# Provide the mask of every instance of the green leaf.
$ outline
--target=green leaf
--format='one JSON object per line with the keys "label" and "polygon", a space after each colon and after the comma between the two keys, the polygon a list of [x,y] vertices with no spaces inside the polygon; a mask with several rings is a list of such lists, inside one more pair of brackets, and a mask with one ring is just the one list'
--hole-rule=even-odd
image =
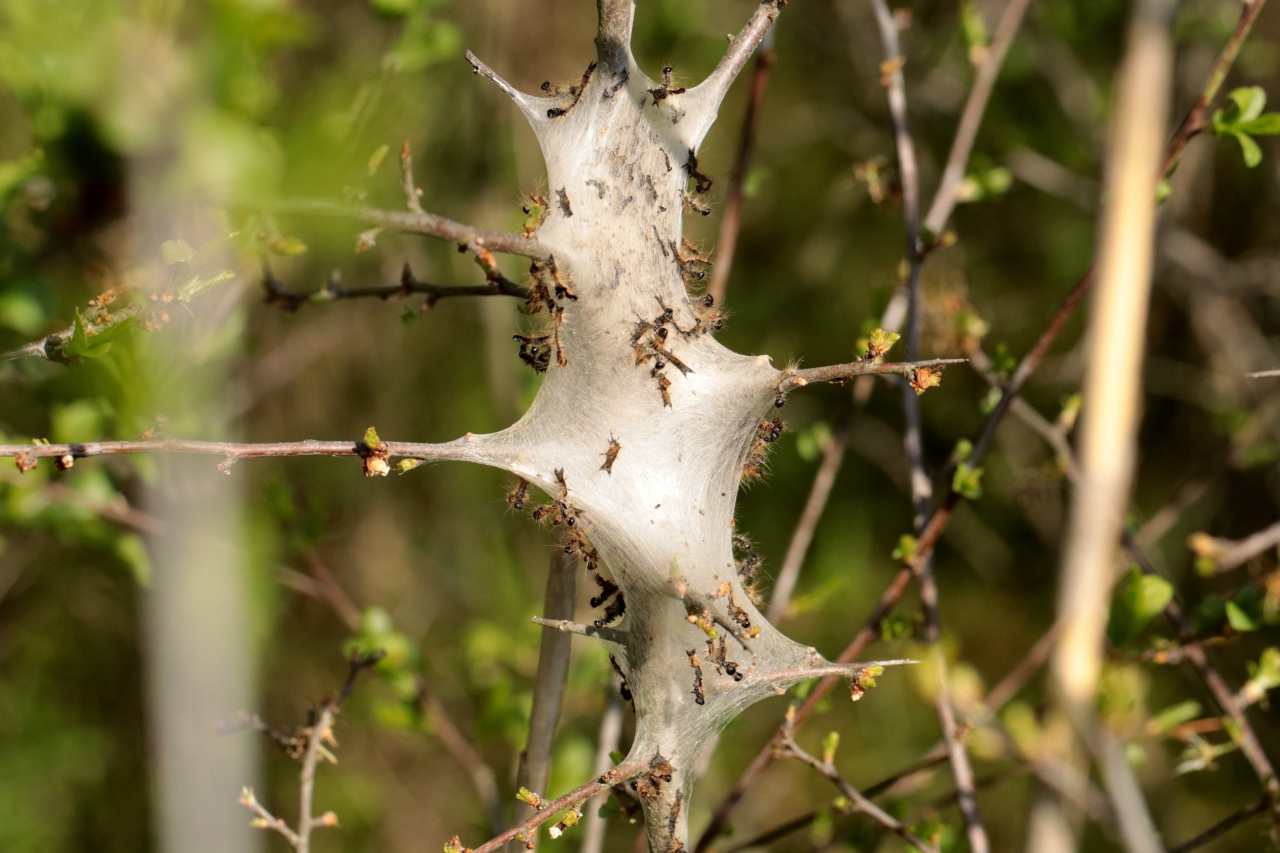
{"label": "green leaf", "polygon": [[1113,598],[1107,632],[1111,643],[1116,646],[1123,646],[1133,640],[1164,608],[1172,598],[1173,589],[1169,582],[1155,575],[1145,575],[1135,566],[1121,582],[1121,586]]}
{"label": "green leaf", "polygon": [[209,292],[219,285],[235,278],[236,274],[233,270],[225,269],[199,275],[178,289],[177,297],[180,302],[187,303]]}
{"label": "green leaf", "polygon": [[1237,130],[1252,135],[1273,135],[1280,134],[1280,112],[1271,112],[1239,125]]}
{"label": "green leaf", "polygon": [[1146,727],[1148,734],[1155,735],[1165,734],[1178,726],[1197,718],[1202,713],[1202,706],[1196,700],[1188,700],[1167,708],[1160,712],[1149,720]]}
{"label": "green leaf", "polygon": [[1258,587],[1250,585],[1243,588],[1234,595],[1232,599],[1226,602],[1225,611],[1228,624],[1235,630],[1241,632],[1248,632],[1257,630],[1265,624],[1263,612],[1264,594]]}
{"label": "green leaf", "polygon": [[895,560],[910,561],[914,556],[917,546],[917,541],[915,537],[908,534],[904,534],[900,538],[898,543],[891,555]]}
{"label": "green leaf", "polygon": [[270,250],[276,254],[286,256],[296,256],[305,253],[308,249],[307,245],[300,239],[296,237],[281,236],[274,239],[269,245]]}
{"label": "green leaf", "polygon": [[1267,98],[1264,90],[1258,86],[1244,87],[1233,90],[1228,96],[1237,109],[1238,117],[1237,124],[1251,121],[1259,116],[1265,107]]}
{"label": "green leaf", "polygon": [[1262,159],[1262,153],[1260,148],[1256,142],[1249,136],[1245,133],[1237,131],[1234,135],[1241,148],[1244,162],[1248,168],[1253,168],[1260,164]]}
{"label": "green leaf", "polygon": [[388,144],[384,144],[373,152],[368,161],[366,167],[366,175],[371,176],[375,174],[383,162],[390,148]]}
{"label": "green leaf", "polygon": [[196,259],[197,252],[183,239],[165,241],[161,247],[161,255],[165,265],[173,265],[181,263],[190,263]]}
{"label": "green leaf", "polygon": [[366,431],[364,438],[364,443],[371,448],[377,448],[381,445],[381,441],[374,427],[370,426]]}
{"label": "green leaf", "polygon": [[953,475],[952,490],[969,500],[979,500],[982,496],[981,482],[983,471],[982,467],[973,468],[966,462],[959,462]]}
{"label": "green leaf", "polygon": [[136,324],[136,318],[129,317],[98,331],[93,335],[89,335],[82,315],[77,311],[72,337],[65,348],[65,356],[72,357],[94,358],[104,355],[110,350],[112,342],[126,333]]}
{"label": "green leaf", "polygon": [[988,42],[988,35],[985,23],[975,4],[971,2],[965,2],[961,8],[961,23],[967,46],[971,49],[987,47]]}

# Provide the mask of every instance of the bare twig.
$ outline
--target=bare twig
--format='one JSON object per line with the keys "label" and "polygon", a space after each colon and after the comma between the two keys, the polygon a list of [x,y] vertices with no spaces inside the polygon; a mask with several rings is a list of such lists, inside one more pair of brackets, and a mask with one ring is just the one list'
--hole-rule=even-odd
{"label": "bare twig", "polygon": [[420,203],[421,190],[417,189],[414,181],[411,148],[409,140],[405,139],[402,144],[400,155],[401,173],[401,187],[405,195],[406,205],[409,211],[419,214],[425,213]]}
{"label": "bare twig", "polygon": [[794,722],[790,726],[785,726],[781,743],[787,753],[812,767],[831,781],[852,804],[853,810],[867,815],[888,830],[901,838],[921,853],[937,853],[936,849],[908,831],[903,824],[881,809],[840,775],[836,768],[829,762],[817,758],[807,753],[797,745],[794,739]]}
{"label": "bare twig", "polygon": [[1236,541],[1212,537],[1202,534],[1194,534],[1189,540],[1190,545],[1197,555],[1210,559],[1218,572],[1225,572],[1243,565],[1256,557],[1280,544],[1280,521],[1269,526],[1247,537]]}
{"label": "bare twig", "polygon": [[321,741],[330,738],[336,706],[333,701],[326,701],[320,713],[319,719],[312,728],[308,738],[306,751],[303,759],[300,780],[300,805],[297,836],[294,846],[298,853],[308,853],[311,832],[316,824],[312,811],[316,765],[320,755]]}
{"label": "bare twig", "polygon": [[1009,48],[1024,18],[1030,0],[1009,0],[1000,18],[985,57],[978,67],[974,82],[965,103],[943,174],[924,222],[925,228],[934,235],[940,234],[956,204],[957,194],[992,91]]}
{"label": "bare twig", "polygon": [[844,458],[850,430],[850,420],[847,416],[837,427],[823,450],[823,459],[815,475],[809,496],[793,534],[775,583],[772,597],[766,615],[767,621],[776,624],[785,617],[801,568]]}
{"label": "bare twig", "polygon": [[875,375],[896,375],[913,378],[923,371],[926,378],[930,375],[937,375],[949,365],[966,363],[968,359],[941,358],[928,360],[886,363],[861,360],[851,363],[795,370],[785,375],[779,387],[783,391],[817,382],[834,382],[841,383],[856,376]]}
{"label": "bare twig", "polygon": [[544,261],[549,260],[549,253],[536,239],[517,234],[492,231],[468,225],[429,212],[392,211],[362,206],[351,206],[328,200],[303,198],[282,201],[267,205],[271,212],[281,214],[308,214],[348,218],[402,231],[433,236],[460,245],[475,242],[491,251],[522,256]]}
{"label": "bare twig", "polygon": [[[0,445],[0,458],[9,457],[19,461],[20,468],[42,458],[80,458],[147,453],[171,453],[223,456],[222,470],[228,471],[231,464],[242,459],[315,456],[352,457],[369,458],[372,449],[363,442],[341,441],[313,441],[266,443],[244,443],[167,439],[148,440],[91,442],[71,444]],[[467,438],[441,444],[382,442],[380,447],[386,448],[388,457],[419,459],[424,461],[478,459],[483,456],[482,450]]]}
{"label": "bare twig", "polygon": [[1247,378],[1263,378],[1280,377],[1280,369],[1270,369],[1268,370],[1258,371],[1245,374]]}
{"label": "bare twig", "polygon": [[774,31],[770,29],[759,47],[735,160],[716,245],[715,264],[712,269],[707,291],[719,306],[724,304],[729,276],[732,268],[741,222],[745,183],[751,162],[755,139],[756,121],[771,69],[776,59],[774,47]]}
{"label": "bare twig", "polygon": [[527,299],[530,294],[528,289],[498,274],[482,285],[439,285],[421,281],[414,276],[408,263],[405,263],[399,284],[351,288],[343,287],[336,278],[331,278],[321,290],[301,292],[286,291],[268,266],[264,264],[263,283],[266,301],[273,306],[292,312],[307,304],[319,304],[342,300],[368,298],[387,299],[395,297],[407,297],[420,294],[425,296],[424,304],[428,308],[433,307],[439,300],[452,297],[493,296],[508,296]]}
{"label": "bare twig", "polygon": [[540,625],[562,632],[584,636],[621,644],[625,642],[625,632],[613,628],[596,626],[563,619],[548,619],[544,617],[533,616],[532,621]]}
{"label": "bare twig", "polygon": [[296,849],[299,841],[298,836],[284,820],[276,817],[270,812],[257,800],[252,788],[244,788],[239,799],[239,803],[247,808],[255,817],[254,824],[256,828],[270,829],[280,834],[292,846]]}
{"label": "bare twig", "polygon": [[782,0],[763,0],[745,26],[733,39],[728,49],[712,72],[703,83],[688,92],[686,98],[689,102],[708,105],[712,111],[723,99],[729,88],[760,43],[778,15]]}
{"label": "bare twig", "polygon": [[523,821],[472,850],[472,853],[491,853],[519,836],[528,837],[531,832],[566,809],[580,805],[599,792],[637,777],[647,770],[647,762],[632,762],[623,764],[558,798],[548,802],[539,810]]}
{"label": "bare twig", "polygon": [[1188,853],[1205,845],[1239,825],[1268,810],[1271,805],[1271,798],[1264,797],[1258,801],[1237,811],[1198,835],[1176,846],[1169,849],[1168,853]]}

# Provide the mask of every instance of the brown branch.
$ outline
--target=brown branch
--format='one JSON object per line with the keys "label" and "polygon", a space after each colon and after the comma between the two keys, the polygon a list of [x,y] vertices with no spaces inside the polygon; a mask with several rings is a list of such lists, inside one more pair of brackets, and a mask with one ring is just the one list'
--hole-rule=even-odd
{"label": "brown branch", "polygon": [[[406,206],[409,211],[416,214],[425,214],[420,201],[421,191],[416,187],[413,175],[412,156],[410,142],[406,139],[402,144],[400,155],[401,173],[401,188],[405,195]],[[470,51],[467,55],[470,59]]]}
{"label": "brown branch", "polygon": [[[241,459],[318,456],[371,458],[373,450],[362,441],[307,441],[268,443],[245,443],[168,439],[128,441],[109,441],[66,444],[0,445],[0,458],[15,458],[21,471],[43,458],[72,459],[157,452],[222,456],[225,460],[219,467],[229,474],[230,465]],[[380,447],[386,449],[387,458],[407,458],[425,461],[446,460],[480,460],[486,457],[484,451],[468,437],[443,444],[381,442]]]}
{"label": "brown branch", "polygon": [[829,762],[820,760],[801,749],[794,741],[794,724],[790,721],[784,728],[782,745],[786,753],[812,767],[831,781],[852,804],[853,810],[866,815],[922,853],[938,853],[937,849],[911,833],[903,824],[881,809],[840,775],[836,768]]}
{"label": "brown branch", "polygon": [[276,817],[263,806],[256,798],[253,789],[245,787],[242,792],[238,802],[245,806],[255,817],[253,824],[256,828],[270,829],[280,834],[292,846],[296,849],[299,842],[298,836],[284,820]]}
{"label": "brown branch", "polygon": [[[572,637],[552,627],[544,627],[540,642],[538,662],[534,685],[527,744],[521,757],[517,780],[519,786],[535,791],[546,791],[550,776],[552,749],[568,675]],[[555,621],[569,620],[573,615],[575,600],[577,561],[576,554],[565,553],[564,546],[552,550],[544,598],[544,611],[548,619]]]}
{"label": "brown branch", "polygon": [[776,60],[773,31],[769,30],[759,48],[741,131],[738,148],[717,240],[715,260],[707,290],[717,305],[723,305],[735,254],[740,229],[746,177],[749,171],[755,141],[757,117],[772,66]]}
{"label": "brown branch", "polygon": [[532,621],[545,627],[561,632],[569,633],[621,644],[626,642],[626,632],[607,627],[585,624],[563,619],[548,619],[543,617],[533,616]]}
{"label": "brown branch", "polygon": [[407,297],[420,294],[425,296],[425,307],[432,308],[439,300],[452,297],[507,296],[528,299],[530,294],[528,289],[511,281],[499,273],[484,285],[437,285],[417,280],[406,262],[399,284],[350,288],[343,287],[336,279],[331,279],[321,290],[304,292],[286,291],[268,266],[264,264],[263,281],[266,303],[292,313],[303,305],[364,298],[375,298],[384,300],[395,297]]}
{"label": "brown branch", "polygon": [[729,47],[711,74],[699,85],[688,92],[686,100],[707,105],[712,116],[734,81],[763,39],[777,17],[785,0],[762,0],[746,25],[731,41]]}
{"label": "brown branch", "polygon": [[968,359],[946,358],[928,360],[886,363],[861,360],[845,364],[794,370],[785,375],[779,385],[779,390],[783,392],[817,382],[834,382],[841,383],[854,377],[868,375],[898,375],[910,378],[919,371],[927,371],[931,374],[939,373],[949,365],[966,363]]}
{"label": "brown branch", "polygon": [[281,201],[266,206],[271,212],[282,214],[308,214],[349,218],[406,232],[432,236],[464,246],[474,242],[490,251],[522,256],[541,261],[549,260],[549,253],[536,239],[517,234],[493,231],[464,224],[433,213],[406,211],[392,211],[362,206],[353,206],[327,200],[306,198]]}
{"label": "brown branch", "polygon": [[1210,558],[1218,572],[1225,572],[1243,565],[1268,550],[1276,547],[1280,542],[1280,521],[1269,526],[1249,536],[1237,541],[1207,536],[1206,534],[1195,534],[1189,538],[1189,545],[1198,556]]}
{"label": "brown branch", "polygon": [[1240,17],[1234,30],[1220,54],[1214,68],[1202,89],[1182,122],[1174,133],[1161,164],[1160,177],[1167,177],[1176,166],[1189,142],[1208,126],[1204,115],[1215,98],[1264,5],[1267,0],[1244,0]]}
{"label": "brown branch", "polygon": [[994,86],[1009,48],[1023,21],[1030,0],[1008,0],[984,59],[979,67],[962,112],[944,171],[924,223],[926,229],[934,235],[940,234],[956,204],[958,190],[963,180],[965,169]]}
{"label": "brown branch", "polygon": [[528,837],[531,832],[563,811],[583,803],[599,792],[638,777],[647,770],[647,762],[633,762],[622,764],[593,780],[554,800],[545,803],[542,808],[523,821],[472,850],[471,853],[491,853],[519,836]]}
{"label": "brown branch", "polygon": [[1176,846],[1169,849],[1168,853],[1188,853],[1205,845],[1239,825],[1246,822],[1256,816],[1264,813],[1271,807],[1271,800],[1268,796],[1258,801],[1237,811],[1198,835]]}
{"label": "brown branch", "polygon": [[850,418],[846,416],[838,426],[823,451],[823,459],[815,475],[809,496],[793,534],[775,583],[773,592],[765,618],[775,625],[785,617],[801,568],[844,458],[850,431]]}

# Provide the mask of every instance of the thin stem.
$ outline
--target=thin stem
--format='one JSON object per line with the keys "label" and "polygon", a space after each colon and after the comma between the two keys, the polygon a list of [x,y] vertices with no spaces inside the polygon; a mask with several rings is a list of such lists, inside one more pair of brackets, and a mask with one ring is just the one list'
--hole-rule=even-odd
{"label": "thin stem", "polygon": [[238,801],[243,805],[258,819],[260,828],[270,829],[281,835],[292,846],[297,849],[299,841],[298,835],[288,825],[285,821],[275,816],[264,807],[256,798],[252,789],[244,788]]}
{"label": "thin stem", "polygon": [[[41,458],[83,458],[156,452],[224,456],[223,471],[229,471],[230,464],[242,459],[317,456],[369,458],[372,449],[363,442],[306,440],[298,442],[246,443],[169,439],[91,442],[72,444],[0,445],[0,458],[8,457],[18,459],[20,467]],[[430,461],[450,459],[479,461],[485,457],[482,447],[471,437],[442,444],[382,442],[380,447],[386,448],[389,457]]]}
{"label": "thin stem", "polygon": [[793,534],[777,578],[765,618],[775,625],[784,618],[802,566],[810,544],[828,501],[833,486],[844,459],[850,431],[850,419],[847,415],[841,422],[823,450],[823,459],[815,475],[809,496]]}
{"label": "thin stem", "polygon": [[974,82],[966,100],[942,177],[925,220],[925,228],[934,235],[941,233],[957,202],[957,193],[963,179],[966,166],[993,89],[1009,48],[1024,19],[1029,0],[1009,0],[1001,16],[985,58],[978,67]]}
{"label": "thin stem", "polygon": [[1256,816],[1264,813],[1271,807],[1271,798],[1264,797],[1258,801],[1237,811],[1198,835],[1174,847],[1169,849],[1168,853],[1189,853],[1209,843],[1239,825],[1246,822]]}
{"label": "thin stem", "polygon": [[854,377],[868,375],[897,375],[911,378],[921,371],[927,371],[931,374],[939,373],[949,365],[968,363],[966,358],[939,358],[930,360],[884,363],[859,360],[855,362],[829,366],[794,370],[785,376],[779,386],[782,391],[816,382],[843,382]]}
{"label": "thin stem", "polygon": [[745,26],[733,39],[717,66],[704,82],[690,91],[687,96],[688,101],[697,103],[713,116],[731,85],[762,41],[779,13],[782,0],[763,0]]}
{"label": "thin stem", "polygon": [[[401,187],[405,195],[406,206],[409,211],[419,214],[425,213],[421,205],[420,199],[421,191],[416,187],[413,175],[412,155],[410,143],[406,138],[402,144],[400,155],[401,173]],[[469,50],[467,58],[471,58]]]}
{"label": "thin stem", "polygon": [[1256,557],[1280,544],[1280,521],[1269,526],[1249,536],[1237,541],[1208,537],[1206,543],[1197,541],[1192,543],[1198,553],[1211,559],[1217,572],[1225,572],[1243,565]]}
{"label": "thin stem", "polygon": [[493,838],[471,851],[471,853],[491,853],[522,834],[527,837],[530,832],[568,808],[574,807],[586,801],[596,794],[613,786],[630,780],[642,774],[648,768],[645,763],[636,762],[621,765],[593,780],[548,803],[525,820]]}
{"label": "thin stem", "polygon": [[312,814],[316,766],[320,755],[321,742],[330,736],[334,718],[336,705],[333,700],[327,700],[323,706],[318,720],[311,729],[308,738],[306,751],[303,758],[300,779],[300,804],[297,835],[295,849],[300,853],[309,853],[310,836],[316,822]]}
{"label": "thin stem", "polygon": [[1266,1],[1262,0],[1244,0],[1240,17],[1234,30],[1219,56],[1214,68],[1198,96],[1171,139],[1160,167],[1160,177],[1167,177],[1176,166],[1190,140],[1203,131],[1206,125],[1204,116],[1225,80]]}
{"label": "thin stem", "polygon": [[268,205],[271,212],[285,214],[309,214],[349,218],[406,232],[433,236],[462,246],[475,242],[493,252],[523,256],[542,261],[549,260],[549,253],[536,239],[517,234],[493,231],[464,224],[433,213],[405,211],[391,211],[363,206],[354,206],[321,199],[291,199]]}
{"label": "thin stem", "polygon": [[922,853],[938,853],[937,849],[911,833],[903,824],[877,806],[840,775],[834,766],[828,762],[820,760],[801,749],[795,742],[793,736],[793,729],[789,728],[783,736],[782,744],[788,754],[807,764],[829,779],[852,804],[852,809],[866,815]]}
{"label": "thin stem", "polygon": [[350,288],[343,287],[337,280],[330,280],[321,290],[302,292],[285,291],[269,267],[264,265],[263,285],[268,303],[285,311],[294,312],[303,305],[328,303],[335,301],[368,298],[386,299],[420,294],[425,296],[425,306],[430,309],[441,299],[456,297],[508,296],[526,299],[530,296],[528,289],[499,275],[484,285],[437,285],[417,280],[406,262],[399,284]]}
{"label": "thin stem", "polygon": [[[568,678],[571,637],[554,627],[542,630],[532,701],[527,745],[522,755],[517,779],[518,785],[536,791],[546,790],[550,777],[552,749]],[[577,556],[564,551],[564,547],[556,547],[551,553],[544,599],[544,612],[550,621],[562,621],[573,616],[576,586]]]}
{"label": "thin stem", "polygon": [[735,160],[716,245],[715,264],[712,269],[707,291],[719,306],[724,304],[728,281],[733,264],[741,222],[742,209],[745,197],[744,186],[750,166],[755,141],[757,117],[767,84],[770,71],[776,59],[774,47],[774,31],[770,29],[759,47]]}
{"label": "thin stem", "polygon": [[548,619],[543,617],[533,616],[532,621],[542,626],[564,632],[622,644],[626,641],[626,632],[611,628],[585,624],[563,619]]}

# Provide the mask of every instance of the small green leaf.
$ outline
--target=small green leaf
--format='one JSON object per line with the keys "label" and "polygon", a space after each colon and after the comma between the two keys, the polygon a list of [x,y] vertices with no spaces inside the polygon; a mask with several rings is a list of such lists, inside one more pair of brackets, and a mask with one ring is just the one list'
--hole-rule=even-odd
{"label": "small green leaf", "polygon": [[953,475],[952,490],[969,500],[979,500],[982,496],[981,482],[983,471],[982,467],[973,468],[966,462],[959,462]]}
{"label": "small green leaf", "polygon": [[1239,131],[1252,135],[1273,135],[1280,134],[1280,112],[1269,112],[1250,121],[1242,123],[1238,127]]}
{"label": "small green leaf", "polygon": [[196,252],[184,239],[165,241],[161,247],[161,255],[165,264],[170,266],[181,263],[191,263],[196,257]]}
{"label": "small green leaf", "polygon": [[1155,575],[1145,575],[1135,566],[1121,582],[1121,587],[1113,597],[1107,633],[1113,645],[1122,646],[1132,641],[1164,608],[1172,598],[1173,589],[1169,582]]}
{"label": "small green leaf", "polygon": [[1264,594],[1258,587],[1250,585],[1242,588],[1224,605],[1228,624],[1235,630],[1241,632],[1247,632],[1257,630],[1265,624],[1263,612]]}
{"label": "small green leaf", "polygon": [[390,149],[389,145],[384,144],[372,153],[368,161],[366,167],[366,175],[371,176],[375,174],[380,167]]}
{"label": "small green leaf", "polygon": [[896,560],[907,562],[911,561],[915,554],[917,547],[917,542],[916,537],[908,534],[903,534],[900,538],[898,543],[891,555]]}
{"label": "small green leaf", "polygon": [[1150,719],[1146,727],[1148,734],[1155,735],[1162,735],[1167,733],[1178,726],[1197,718],[1202,713],[1202,706],[1196,700],[1188,700],[1178,704],[1168,707]]}
{"label": "small green leaf", "polygon": [[1256,142],[1248,135],[1242,132],[1235,132],[1234,135],[1241,148],[1244,162],[1248,168],[1253,168],[1260,164],[1262,160],[1262,153],[1260,148]]}
{"label": "small green leaf", "polygon": [[307,245],[300,239],[296,237],[281,236],[274,239],[269,245],[270,250],[276,254],[286,256],[296,256],[305,253],[308,249]]}
{"label": "small green leaf", "polygon": [[136,322],[136,318],[128,317],[90,335],[82,315],[77,311],[72,337],[65,348],[65,355],[71,357],[95,358],[104,355],[110,350],[112,342],[130,330]]}
{"label": "small green leaf", "polygon": [[375,428],[371,425],[366,431],[364,438],[364,443],[370,448],[378,448],[381,444],[381,442]]}
{"label": "small green leaf", "polygon": [[1265,91],[1259,86],[1243,87],[1232,91],[1228,96],[1237,108],[1237,124],[1251,121],[1259,116],[1265,107],[1267,99]]}
{"label": "small green leaf", "polygon": [[1168,180],[1162,179],[1158,182],[1156,193],[1156,203],[1159,204],[1166,200],[1172,193],[1172,187]]}
{"label": "small green leaf", "polygon": [[825,737],[823,741],[823,761],[828,764],[833,764],[840,740],[840,735],[838,731],[831,731]]}
{"label": "small green leaf", "polygon": [[975,4],[971,2],[964,2],[961,7],[961,23],[966,42],[971,51],[975,48],[985,48],[988,43],[988,35],[985,23]]}

